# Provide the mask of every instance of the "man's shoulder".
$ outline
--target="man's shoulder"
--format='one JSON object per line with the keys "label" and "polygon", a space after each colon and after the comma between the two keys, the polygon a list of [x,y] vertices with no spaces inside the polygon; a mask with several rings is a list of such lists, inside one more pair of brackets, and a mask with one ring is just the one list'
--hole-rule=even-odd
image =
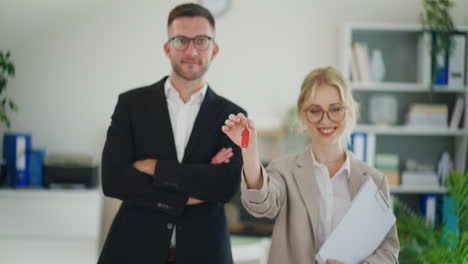
{"label": "man's shoulder", "polygon": [[228,99],[222,96],[215,94],[215,95],[221,103],[221,104],[223,108],[228,110],[230,113],[234,113],[235,114],[240,113],[247,114],[247,112],[242,107]]}
{"label": "man's shoulder", "polygon": [[121,93],[120,96],[122,98],[127,98],[144,97],[150,94],[155,92],[159,89],[163,89],[164,83],[164,82],[167,77],[164,77],[164,78],[155,83],[148,85],[135,88],[126,91]]}

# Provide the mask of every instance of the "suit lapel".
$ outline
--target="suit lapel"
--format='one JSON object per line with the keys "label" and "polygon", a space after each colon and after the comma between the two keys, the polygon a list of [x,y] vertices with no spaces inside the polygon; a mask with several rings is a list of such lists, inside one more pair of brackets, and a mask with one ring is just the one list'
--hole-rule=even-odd
{"label": "suit lapel", "polygon": [[353,200],[355,196],[360,189],[361,187],[366,181],[369,176],[367,170],[361,166],[360,161],[349,151],[348,150],[348,155],[350,159],[350,185],[351,197]]}
{"label": "suit lapel", "polygon": [[[306,207],[313,229],[315,241],[318,241],[318,227],[320,220],[320,204],[318,183],[317,182],[314,173],[313,161],[310,155],[309,149],[299,155],[296,161],[297,165],[294,174],[301,197]],[[361,166],[360,161],[355,158],[352,153],[348,151],[348,153],[350,160],[350,184],[351,198],[353,199],[369,176],[367,170]]]}
{"label": "suit lapel", "polygon": [[185,151],[183,161],[184,162],[189,159],[194,150],[205,140],[204,134],[208,132],[207,129],[217,125],[217,114],[219,114],[219,111],[217,111],[217,107],[220,101],[215,93],[208,87],[207,91],[198,113],[188,142]]}
{"label": "suit lapel", "polygon": [[166,153],[175,160],[177,160],[177,155],[173,130],[170,119],[168,107],[166,98],[164,90],[164,84],[168,77],[165,77],[157,83],[153,85],[150,95],[147,97],[149,106],[153,117],[152,122],[155,122],[157,128],[158,134],[154,136],[159,138],[157,139],[163,142],[168,142],[163,146],[167,146]]}
{"label": "suit lapel", "polygon": [[320,219],[320,208],[319,197],[318,193],[319,191],[317,182],[314,173],[313,162],[309,152],[308,147],[307,150],[299,155],[296,160],[297,166],[294,174],[298,188],[304,204],[306,206],[310,221],[311,221],[314,234],[315,241],[318,241],[318,227]]}

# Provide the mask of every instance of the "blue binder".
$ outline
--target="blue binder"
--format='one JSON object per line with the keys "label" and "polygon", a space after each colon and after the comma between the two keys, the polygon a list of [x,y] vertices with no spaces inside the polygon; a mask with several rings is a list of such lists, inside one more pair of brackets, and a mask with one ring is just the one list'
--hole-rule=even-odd
{"label": "blue binder", "polygon": [[29,153],[31,149],[31,135],[24,133],[4,133],[3,150],[3,157],[7,164],[7,184],[13,187],[28,187],[29,183]]}
{"label": "blue binder", "polygon": [[29,156],[29,187],[42,187],[43,185],[43,165],[46,154],[46,150],[31,150]]}
{"label": "blue binder", "polygon": [[[434,84],[437,85],[442,85],[440,86],[448,85],[449,73],[449,56],[448,52],[444,52],[444,54],[442,55],[437,55],[435,58],[434,55],[431,59],[432,69],[437,69],[438,73],[433,71],[433,74],[437,74],[434,78]],[[432,32],[432,45],[435,46],[440,45],[439,42],[439,37],[437,32]]]}
{"label": "blue binder", "polygon": [[425,194],[427,195],[422,195],[421,202],[421,206],[422,212],[424,216],[426,224],[426,226],[430,226],[433,227],[436,225],[437,213],[437,195],[433,194]]}
{"label": "blue binder", "polygon": [[449,195],[444,195],[442,198],[442,220],[444,225],[445,235],[445,237],[449,233],[456,234],[458,229],[458,220],[455,211],[455,209],[452,197]]}
{"label": "blue binder", "polygon": [[349,147],[349,148],[357,157],[359,159],[364,162],[368,162],[368,156],[367,149],[368,137],[367,133],[363,132],[353,132],[351,135],[351,141]]}

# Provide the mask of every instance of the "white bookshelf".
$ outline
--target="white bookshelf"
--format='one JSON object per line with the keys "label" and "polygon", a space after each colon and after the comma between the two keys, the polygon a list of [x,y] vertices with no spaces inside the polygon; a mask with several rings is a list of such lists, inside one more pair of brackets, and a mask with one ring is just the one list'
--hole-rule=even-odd
{"label": "white bookshelf", "polygon": [[[367,132],[374,141],[368,151],[372,157],[377,153],[393,153],[399,155],[401,165],[408,159],[419,161],[424,164],[436,165],[443,151],[449,152],[457,170],[464,171],[466,166],[468,143],[468,128],[453,129],[433,127],[410,127],[405,125],[404,117],[409,105],[413,103],[428,103],[447,104],[449,108],[449,119],[451,118],[452,110],[456,97],[463,96],[465,100],[464,114],[465,118],[464,124],[468,126],[468,112],[466,106],[468,102],[467,83],[462,87],[434,86],[431,95],[429,95],[430,67],[429,40],[423,36],[421,25],[349,23],[345,25],[342,32],[340,54],[341,71],[350,83],[354,96],[360,105],[360,114],[361,118],[355,131]],[[354,42],[367,42],[369,52],[376,47],[382,51],[386,72],[386,76],[382,82],[351,82],[351,61],[352,53],[351,48]],[[393,95],[398,103],[398,123],[390,126],[378,126],[371,123],[368,117],[370,97],[376,94]],[[468,33],[468,27],[457,26],[457,30]],[[407,192],[418,191],[410,189],[403,189]]]}

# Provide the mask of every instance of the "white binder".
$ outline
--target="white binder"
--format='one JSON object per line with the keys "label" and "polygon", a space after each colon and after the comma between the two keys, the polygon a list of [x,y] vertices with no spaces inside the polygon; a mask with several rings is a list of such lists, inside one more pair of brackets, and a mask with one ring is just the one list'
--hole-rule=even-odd
{"label": "white binder", "polygon": [[356,264],[371,255],[379,246],[384,239],[396,220],[390,205],[382,193],[377,187],[371,177],[368,177],[367,181],[361,188],[354,198],[348,211],[332,233],[320,249],[315,258],[320,264],[325,264],[326,259],[336,259],[344,262],[348,264]]}

